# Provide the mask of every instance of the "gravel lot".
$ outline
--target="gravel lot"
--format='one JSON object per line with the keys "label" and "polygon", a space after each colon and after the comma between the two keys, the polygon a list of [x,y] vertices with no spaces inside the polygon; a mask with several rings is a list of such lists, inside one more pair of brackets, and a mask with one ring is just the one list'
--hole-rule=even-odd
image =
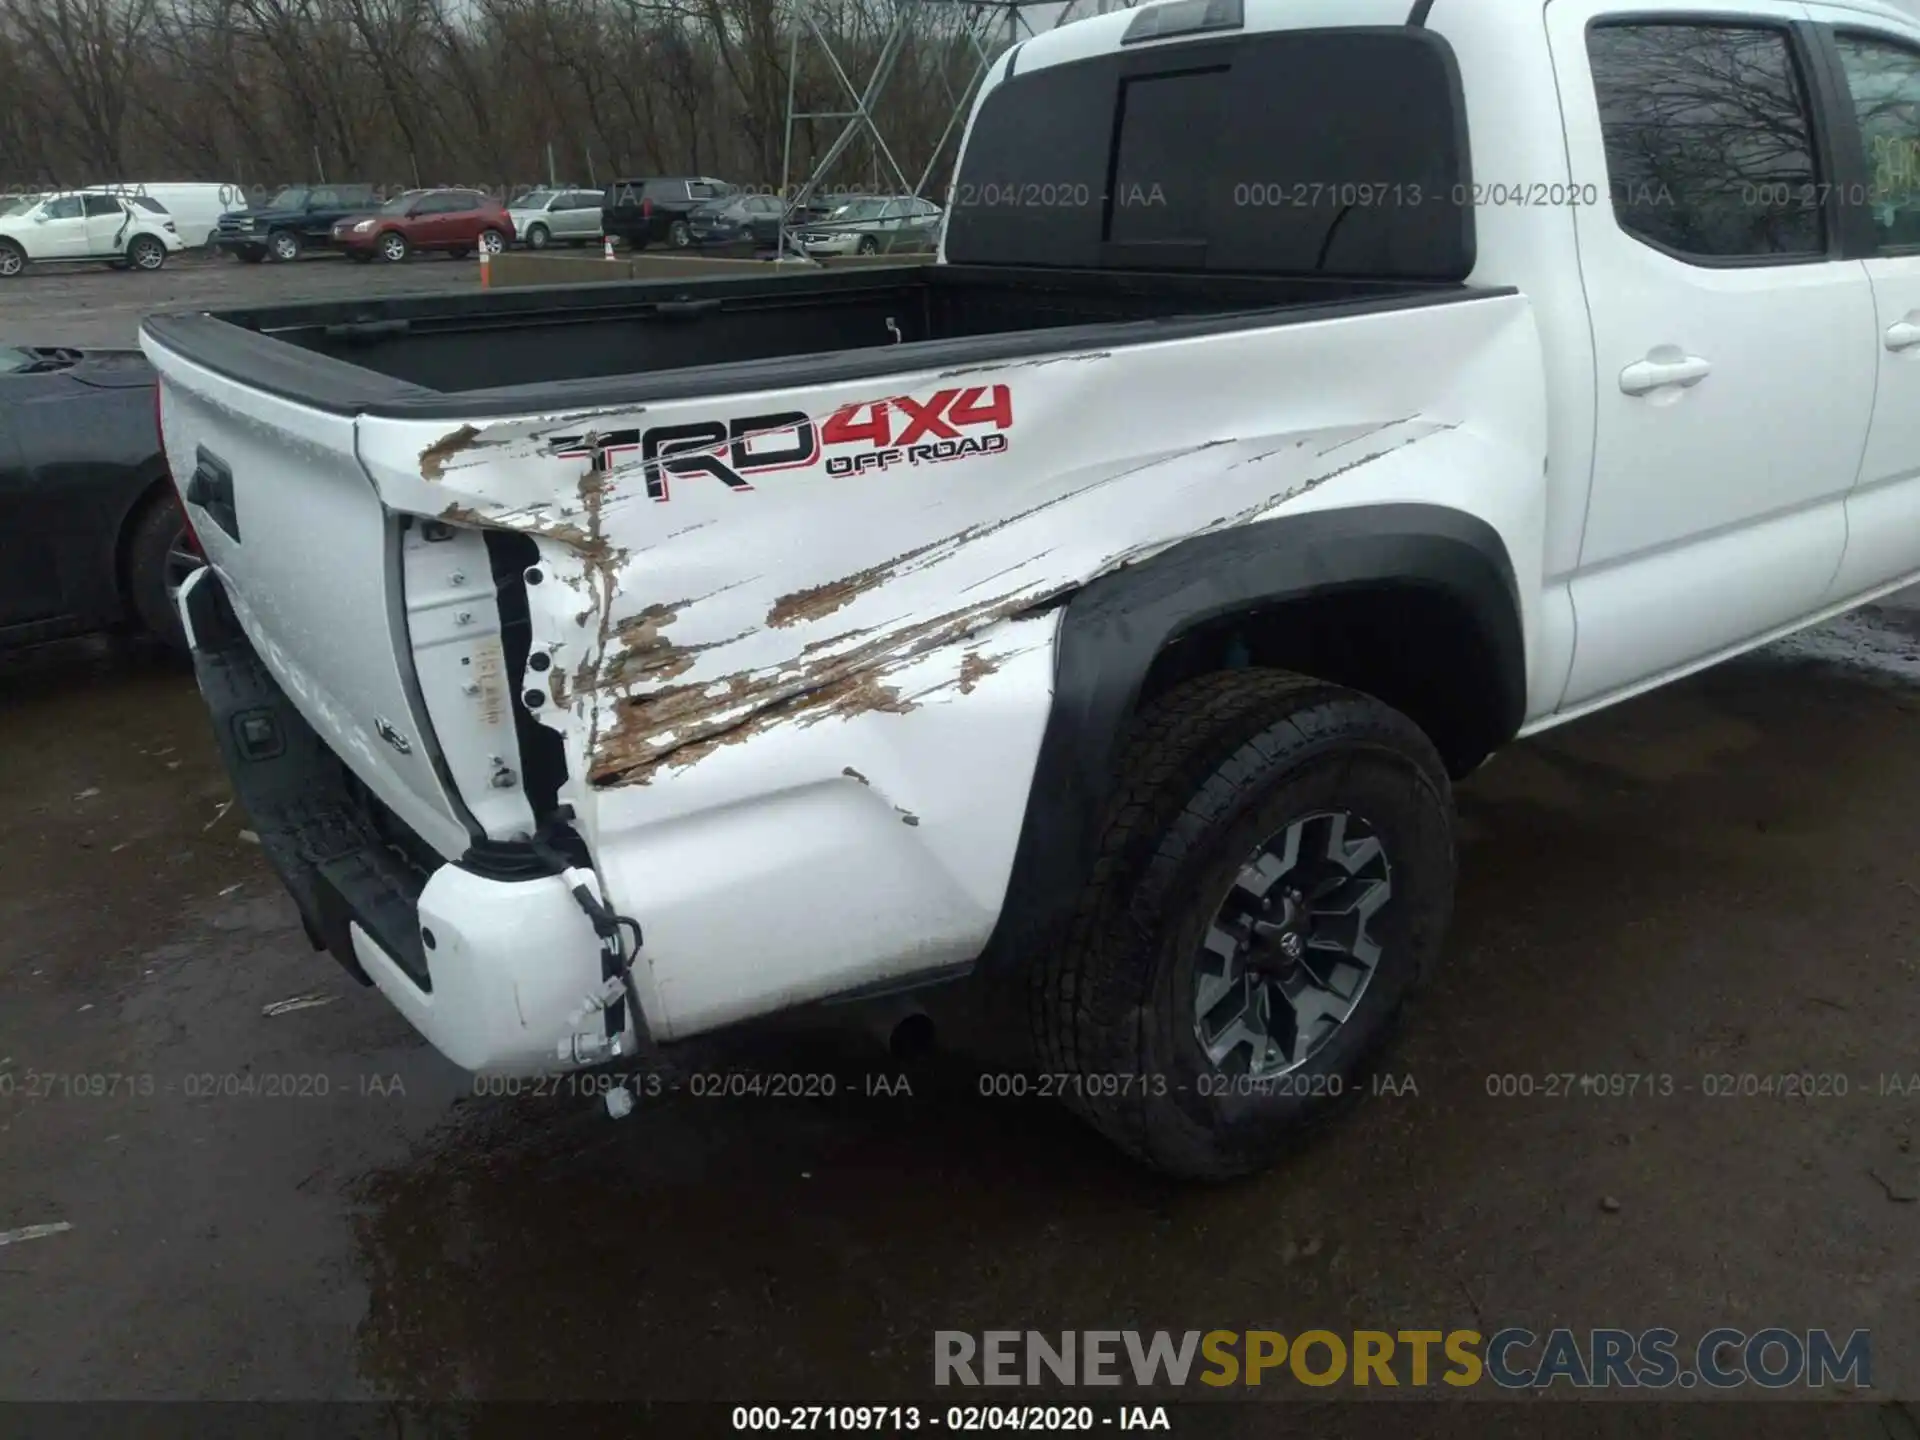
{"label": "gravel lot", "polygon": [[[935,1328],[1403,1328],[1817,1326],[1873,1330],[1877,1404],[1730,1422],[1713,1433],[1920,1435],[1894,1398],[1920,1388],[1920,1093],[1884,1094],[1883,1076],[1920,1089],[1920,602],[1893,603],[1509,750],[1461,788],[1465,880],[1447,966],[1410,1017],[1392,1072],[1403,1094],[1373,1097],[1268,1177],[1218,1190],[1183,1190],[1133,1171],[1046,1103],[983,1098],[963,1059],[943,1056],[908,1070],[913,1095],[865,1099],[862,1077],[900,1072],[866,1041],[801,1035],[740,1041],[752,1064],[841,1074],[834,1101],[662,1098],[617,1125],[582,1097],[485,1097],[303,939],[293,910],[240,828],[190,678],[175,664],[101,640],[0,657],[0,994],[0,1231],[63,1221],[72,1228],[0,1251],[0,1398],[470,1397],[877,1401],[923,1390]],[[182,263],[158,275],[34,275],[4,290],[0,342],[127,344],[142,310],[475,283],[471,263],[359,268],[319,259],[284,268]],[[1707,1076],[1789,1073],[1843,1077],[1844,1097],[1707,1096]],[[1547,1097],[1545,1076],[1670,1075],[1671,1095]],[[1610,1433],[1705,1433],[1636,1406]],[[1518,1403],[1458,1433],[1538,1433]],[[1314,1409],[1314,1434],[1348,1433],[1353,1406]],[[1531,1077],[1536,1094],[1500,1096],[1501,1077]],[[326,1002],[267,1016],[265,1006],[306,995]],[[82,1077],[125,1077],[102,1096]]]}

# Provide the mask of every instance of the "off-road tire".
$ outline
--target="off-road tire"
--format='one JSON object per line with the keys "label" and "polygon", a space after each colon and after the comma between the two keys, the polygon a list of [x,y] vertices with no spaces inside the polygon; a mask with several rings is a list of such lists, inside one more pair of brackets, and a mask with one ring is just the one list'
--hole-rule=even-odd
{"label": "off-road tire", "polygon": [[[1185,1178],[1219,1180],[1264,1169],[1306,1128],[1360,1093],[1409,993],[1432,971],[1450,919],[1455,869],[1450,786],[1444,764],[1426,736],[1408,718],[1369,696],[1278,670],[1242,669],[1208,675],[1177,687],[1143,707],[1124,742],[1097,862],[1059,945],[1045,947],[1029,969],[1029,1026],[1037,1065],[1058,1077],[1068,1105],[1130,1156],[1154,1169]],[[1193,967],[1215,910],[1249,855],[1303,814],[1329,808],[1361,815],[1386,847],[1392,865],[1393,895],[1376,919],[1382,955],[1351,1017],[1300,1067],[1255,1087],[1224,1083],[1194,1034]]]}
{"label": "off-road tire", "polygon": [[168,590],[169,557],[185,528],[180,508],[170,492],[162,491],[146,502],[133,521],[125,546],[125,579],[128,605],[141,630],[173,649],[185,650],[185,638],[181,619]]}

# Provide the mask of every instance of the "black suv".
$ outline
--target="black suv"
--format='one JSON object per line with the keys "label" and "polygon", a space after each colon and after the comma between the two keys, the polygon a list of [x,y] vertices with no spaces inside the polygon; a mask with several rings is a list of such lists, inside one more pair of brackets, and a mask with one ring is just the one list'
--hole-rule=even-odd
{"label": "black suv", "polygon": [[602,234],[627,242],[633,249],[640,249],[661,242],[678,249],[690,245],[692,238],[687,216],[694,209],[733,194],[736,186],[707,176],[617,179],[604,193],[602,207]]}
{"label": "black suv", "polygon": [[251,263],[270,258],[282,262],[294,260],[308,247],[331,248],[333,224],[340,219],[377,209],[379,203],[372,185],[347,184],[286,187],[264,204],[222,216],[210,243]]}

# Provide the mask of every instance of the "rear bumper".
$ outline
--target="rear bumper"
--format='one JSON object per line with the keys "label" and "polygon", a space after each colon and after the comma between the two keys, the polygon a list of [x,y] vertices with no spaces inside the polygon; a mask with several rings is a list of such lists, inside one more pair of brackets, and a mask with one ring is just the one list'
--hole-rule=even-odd
{"label": "rear bumper", "polygon": [[582,1000],[602,986],[602,949],[590,922],[558,873],[488,873],[476,864],[445,862],[354,781],[348,768],[302,717],[241,631],[212,570],[202,568],[183,585],[180,602],[200,686],[236,797],[260,838],[262,849],[296,903],[314,947],[328,950],[356,979],[377,987],[435,1047],[463,1069],[526,1075],[571,1068],[559,1059],[559,1046],[578,1030],[603,1031],[601,1017],[574,1024]]}

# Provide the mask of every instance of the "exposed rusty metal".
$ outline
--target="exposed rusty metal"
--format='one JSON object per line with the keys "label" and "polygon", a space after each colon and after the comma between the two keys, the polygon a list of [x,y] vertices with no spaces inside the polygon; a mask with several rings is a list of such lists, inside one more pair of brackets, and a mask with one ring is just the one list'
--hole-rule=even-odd
{"label": "exposed rusty metal", "polygon": [[962,658],[957,685],[961,695],[971,694],[981,679],[993,673],[998,669],[999,661],[991,658],[974,649],[967,652]]}
{"label": "exposed rusty metal", "polygon": [[481,435],[479,429],[469,423],[457,428],[422,450],[419,457],[421,479],[430,482],[436,482],[442,479],[449,462],[472,447]]}
{"label": "exposed rusty metal", "polygon": [[[1032,562],[1052,552],[1050,542],[949,591],[949,608],[933,616],[906,615],[817,634],[784,656],[697,680],[699,658],[760,634],[824,621],[859,599],[929,567],[947,564],[976,542],[1097,491],[1213,448],[1244,444],[1223,436],[1132,461],[1007,514],[965,526],[831,580],[773,598],[760,625],[718,638],[678,642],[672,633],[711,596],[652,602],[625,614],[637,576],[633,558],[665,541],[627,551],[609,542],[603,513],[619,496],[622,469],[587,469],[578,479],[579,508],[548,514],[533,509],[483,517],[456,505],[443,512],[443,519],[513,528],[564,545],[582,564],[566,582],[586,593],[575,624],[594,635],[567,676],[548,680],[555,699],[586,724],[587,783],[644,785],[661,766],[683,768],[780,725],[812,726],[824,719],[911,711],[939,691],[969,695],[1008,658],[974,642],[942,681],[909,689],[903,672],[929,652],[966,643],[994,624],[1059,603],[1098,575],[1126,564],[1159,542],[1159,537],[1050,574]],[[1373,446],[1346,461],[1192,525],[1186,537],[1234,526],[1450,425]],[[1234,463],[1243,464],[1313,444],[1317,436],[1291,436]],[[1327,456],[1403,422],[1372,425],[1314,454]]]}

